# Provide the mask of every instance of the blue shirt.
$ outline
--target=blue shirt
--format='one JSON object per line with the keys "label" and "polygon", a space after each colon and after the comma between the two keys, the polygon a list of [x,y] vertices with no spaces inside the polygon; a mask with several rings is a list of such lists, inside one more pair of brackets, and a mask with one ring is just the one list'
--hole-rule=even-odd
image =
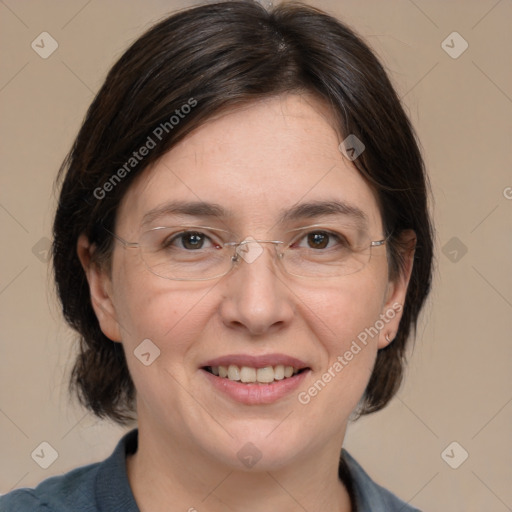
{"label": "blue shirt", "polygon": [[[126,469],[126,455],[137,452],[138,430],[134,429],[121,439],[111,456],[102,462],[80,467],[60,476],[51,477],[43,481],[34,489],[18,489],[0,497],[0,512],[140,512],[136,503],[129,484]],[[420,512],[400,500],[387,490],[373,482],[363,469],[346,451],[342,450],[339,470],[340,478],[344,481],[355,504],[354,512]]]}

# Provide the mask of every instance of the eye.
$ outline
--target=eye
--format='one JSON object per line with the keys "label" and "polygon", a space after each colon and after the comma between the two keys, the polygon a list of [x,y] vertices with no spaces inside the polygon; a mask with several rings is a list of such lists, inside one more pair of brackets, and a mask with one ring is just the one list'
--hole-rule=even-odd
{"label": "eye", "polygon": [[219,244],[213,243],[209,237],[203,233],[198,231],[186,231],[168,237],[163,241],[162,246],[164,249],[169,248],[176,248],[188,250],[196,250],[208,248],[220,248]]}
{"label": "eye", "polygon": [[[304,235],[299,239],[297,244],[292,244],[302,248],[306,248],[318,250],[325,249],[330,249],[334,247],[341,248],[349,248],[350,246],[347,240],[342,234],[337,234],[332,232],[321,230],[310,232]],[[304,246],[304,241],[308,245]]]}

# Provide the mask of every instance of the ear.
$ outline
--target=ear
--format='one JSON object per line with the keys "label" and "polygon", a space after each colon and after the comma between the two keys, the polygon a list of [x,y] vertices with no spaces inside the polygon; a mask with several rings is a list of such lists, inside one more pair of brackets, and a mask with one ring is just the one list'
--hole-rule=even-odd
{"label": "ear", "polygon": [[120,330],[114,303],[113,298],[111,278],[106,271],[99,263],[94,261],[93,256],[95,247],[83,233],[79,238],[77,244],[77,253],[87,278],[90,291],[91,302],[102,331],[107,337],[113,341],[121,341]]}
{"label": "ear", "polygon": [[399,241],[399,248],[400,254],[403,264],[398,274],[388,281],[387,290],[382,312],[381,317],[384,323],[384,327],[379,331],[378,348],[383,348],[391,343],[396,335],[402,315],[407,291],[412,271],[416,242],[416,233],[412,230],[405,230],[400,234]]}

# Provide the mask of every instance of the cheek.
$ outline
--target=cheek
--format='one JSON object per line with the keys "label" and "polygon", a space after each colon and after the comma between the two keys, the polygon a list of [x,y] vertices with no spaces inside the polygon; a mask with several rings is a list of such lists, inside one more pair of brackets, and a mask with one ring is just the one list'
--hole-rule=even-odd
{"label": "cheek", "polygon": [[366,278],[361,274],[346,277],[339,287],[314,292],[310,290],[303,298],[305,306],[303,313],[321,348],[320,369],[317,373],[313,388],[306,389],[303,403],[309,399],[317,401],[317,406],[323,410],[334,411],[333,420],[336,424],[351,413],[357,404],[363,393],[372,372],[377,352],[378,331],[375,326],[382,311],[382,303],[385,292],[385,282],[369,274]]}
{"label": "cheek", "polygon": [[[204,296],[208,289],[194,290],[189,283],[185,285],[171,283],[147,273],[143,279],[130,277],[124,280],[117,289],[117,310],[122,328],[122,342],[130,374],[135,384],[138,396],[147,410],[152,410],[151,415],[178,428],[179,420],[171,411],[176,410],[194,409],[188,393],[180,393],[180,383],[187,383],[194,369],[193,365],[195,341],[199,339],[205,328],[205,322],[208,318],[207,305]],[[163,399],[168,407],[161,409]]]}
{"label": "cheek", "polygon": [[[343,350],[350,341],[369,328],[375,325],[382,311],[383,300],[386,292],[385,282],[370,275],[364,277],[355,275],[348,276],[336,287],[330,286],[329,288],[310,290],[303,295],[303,304],[312,312],[308,315],[313,324],[320,340],[324,340],[326,347],[331,352]],[[376,336],[369,337],[374,338],[376,343]]]}
{"label": "cheek", "polygon": [[[115,306],[122,332],[122,339],[126,352],[133,351],[143,340],[149,339],[160,349],[162,360],[170,354],[174,356],[180,355],[182,360],[188,348],[201,331],[206,314],[204,310],[203,298],[210,288],[194,286],[189,283],[174,282],[157,277],[142,266],[123,268],[122,263],[118,268],[117,279],[115,283]],[[167,350],[172,341],[172,351]]]}

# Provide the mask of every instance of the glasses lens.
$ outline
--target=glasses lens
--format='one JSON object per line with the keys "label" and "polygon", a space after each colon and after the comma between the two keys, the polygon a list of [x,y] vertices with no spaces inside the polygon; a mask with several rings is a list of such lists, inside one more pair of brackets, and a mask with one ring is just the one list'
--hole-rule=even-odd
{"label": "glasses lens", "polygon": [[[250,252],[248,242],[242,245],[233,243],[234,236],[223,230],[194,226],[179,226],[177,227],[158,227],[145,232],[141,238],[139,244],[143,261],[150,271],[161,277],[174,280],[207,280],[225,275],[232,267],[233,261],[243,259],[249,264],[258,258],[263,251],[262,246],[253,239],[255,247]],[[276,245],[284,270],[290,274],[303,277],[332,277],[353,274],[363,269],[371,259],[371,238],[354,227],[339,227],[335,229],[311,226],[290,232],[284,239],[292,240],[280,246]],[[234,251],[232,245],[237,246]]]}
{"label": "glasses lens", "polygon": [[360,271],[368,264],[371,254],[371,242],[370,237],[353,228],[344,228],[335,229],[311,228],[306,231],[302,231],[287,245],[282,257],[283,264],[287,272],[293,275],[305,277],[329,277],[349,275]]}
{"label": "glasses lens", "polygon": [[223,242],[218,232],[198,227],[180,227],[173,227],[155,228],[144,233],[141,238],[140,243],[142,259],[151,272],[163,278],[179,280],[197,280],[210,279],[225,274],[230,268],[231,264],[229,250],[223,247]]}

